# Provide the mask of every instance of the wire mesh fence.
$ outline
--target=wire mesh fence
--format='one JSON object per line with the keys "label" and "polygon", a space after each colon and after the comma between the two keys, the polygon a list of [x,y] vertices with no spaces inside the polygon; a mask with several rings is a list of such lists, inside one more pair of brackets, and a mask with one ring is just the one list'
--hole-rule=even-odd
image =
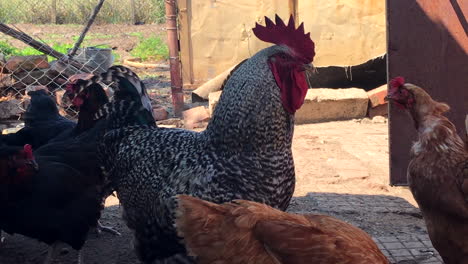
{"label": "wire mesh fence", "polygon": [[[97,0],[81,0],[77,1],[71,0],[0,0],[0,19],[5,23],[19,23],[42,24],[50,23],[57,24],[83,24],[88,20],[90,12],[97,4]],[[96,24],[109,23],[127,23],[131,24],[138,23],[163,23],[165,18],[164,7],[164,0],[106,0],[96,19]]]}
{"label": "wire mesh fence", "polygon": [[133,68],[142,79],[149,78],[149,90],[167,85],[168,72],[164,66],[168,51],[165,41],[165,33],[162,22],[164,18],[164,0],[106,0],[96,17],[95,21],[83,39],[82,43],[75,54],[69,54],[73,49],[99,0],[72,1],[68,0],[0,0],[0,121],[10,118],[18,118],[25,110],[28,100],[27,91],[36,89],[40,86],[47,89],[61,108],[61,113],[73,118],[78,113],[68,105],[62,104],[61,100],[67,83],[78,74],[86,73],[97,74],[105,71],[113,64],[124,64],[128,61],[133,62],[145,61],[156,63],[157,67]]}

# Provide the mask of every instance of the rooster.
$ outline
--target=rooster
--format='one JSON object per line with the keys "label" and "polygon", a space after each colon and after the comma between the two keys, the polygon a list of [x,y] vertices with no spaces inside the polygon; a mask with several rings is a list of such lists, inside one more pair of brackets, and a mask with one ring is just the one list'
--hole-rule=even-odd
{"label": "rooster", "polygon": [[290,214],[273,208],[266,205],[244,200],[237,200],[219,205],[189,196],[178,194],[177,198],[176,225],[179,236],[183,238],[190,255],[194,256],[199,264],[228,263],[248,264],[252,263],[261,264],[277,264],[281,263],[296,264],[306,263],[325,264],[345,263],[350,264],[389,264],[388,260],[379,249],[370,236],[363,231],[349,224],[329,216],[316,214],[306,215]]}
{"label": "rooster", "polygon": [[[237,68],[226,82],[219,102],[205,132],[197,132],[178,129],[159,128],[151,124],[150,111],[141,98],[130,101],[116,100],[104,108],[101,117],[107,121],[106,133],[99,145],[99,157],[103,170],[115,188],[123,209],[123,215],[128,227],[134,231],[134,245],[139,259],[145,263],[157,262],[192,263],[178,237],[173,225],[175,218],[175,206],[174,195],[187,194],[217,203],[226,202],[235,199],[246,199],[264,203],[284,211],[288,207],[295,185],[294,165],[291,148],[294,124],[294,113],[302,105],[308,88],[304,70],[312,62],[314,55],[314,44],[309,35],[304,33],[303,23],[296,30],[292,16],[287,25],[276,15],[276,24],[266,17],[266,26],[255,25],[253,32],[260,40],[277,44],[260,51]],[[131,82],[120,79],[120,83],[130,91],[138,90]]]}
{"label": "rooster", "polygon": [[462,140],[458,135],[455,126],[443,114],[450,109],[447,104],[438,102],[432,99],[430,95],[421,88],[413,84],[405,83],[403,77],[397,77],[391,81],[387,98],[396,106],[409,112],[413,120],[418,133],[418,139],[411,148],[411,159],[408,169],[408,178],[410,189],[422,212],[432,244],[438,251],[446,264],[468,264],[468,151]]}

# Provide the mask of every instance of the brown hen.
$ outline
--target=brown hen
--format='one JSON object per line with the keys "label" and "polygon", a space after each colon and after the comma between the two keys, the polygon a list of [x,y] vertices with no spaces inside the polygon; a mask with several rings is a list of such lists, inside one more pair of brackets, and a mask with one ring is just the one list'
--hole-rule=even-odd
{"label": "brown hen", "polygon": [[411,115],[419,135],[411,150],[411,159],[408,169],[408,179],[411,191],[421,210],[424,217],[429,235],[433,245],[439,252],[446,264],[468,264],[468,153],[465,144],[458,134],[454,125],[443,114],[451,108],[446,104],[434,101],[422,88],[411,84],[405,83],[403,78],[399,77],[392,80],[388,98],[397,106],[408,111]]}
{"label": "brown hen", "polygon": [[372,264],[389,263],[372,239],[363,231],[349,224],[335,218],[324,215],[302,215],[286,213],[263,204],[242,200],[237,200],[219,205],[186,195],[177,195],[178,204],[176,225],[179,236],[183,238],[188,252],[197,259],[197,263],[204,264],[225,264],[229,263],[244,264],[250,263],[261,264],[304,264],[308,263],[321,264],[341,263],[346,264]]}

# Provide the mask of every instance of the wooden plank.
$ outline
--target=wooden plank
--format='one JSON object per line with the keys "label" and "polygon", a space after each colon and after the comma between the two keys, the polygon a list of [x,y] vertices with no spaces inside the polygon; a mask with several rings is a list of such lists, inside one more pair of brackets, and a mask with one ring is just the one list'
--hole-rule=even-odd
{"label": "wooden plank", "polygon": [[179,29],[179,34],[181,65],[182,72],[183,86],[189,88],[193,85],[194,81],[193,74],[193,58],[191,38],[191,31],[190,27],[191,23],[191,0],[179,0],[178,3],[179,13],[178,11]]}
{"label": "wooden plank", "polygon": [[[451,110],[447,115],[450,120],[456,124],[460,136],[464,134],[464,119],[468,109],[468,0],[387,0],[388,79],[398,76],[404,76],[407,82],[413,83],[426,89],[435,100],[446,102],[451,106]],[[390,181],[392,185],[407,185],[406,172],[409,160],[409,153],[412,142],[416,139],[416,131],[408,114],[391,106],[389,123],[390,157]]]}

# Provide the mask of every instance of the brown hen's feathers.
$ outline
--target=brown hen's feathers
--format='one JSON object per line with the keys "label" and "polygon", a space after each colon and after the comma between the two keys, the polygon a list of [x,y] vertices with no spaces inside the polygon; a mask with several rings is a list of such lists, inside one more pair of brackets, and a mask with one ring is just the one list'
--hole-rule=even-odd
{"label": "brown hen's feathers", "polygon": [[189,196],[179,195],[176,225],[179,236],[183,238],[186,246],[190,254],[197,257],[197,261],[202,264],[219,263],[235,263],[242,264],[246,263],[267,264],[304,264],[309,263],[320,264],[343,263],[353,264],[362,263],[388,263],[388,261],[368,235],[358,228],[332,217],[321,215],[299,215],[286,213],[263,204],[242,200],[238,200],[220,205],[205,201]]}
{"label": "brown hen's feathers", "polygon": [[409,111],[416,124],[419,135],[411,150],[411,159],[408,169],[408,181],[414,197],[422,211],[429,235],[434,246],[439,252],[445,263],[450,264],[460,264],[468,263],[468,204],[468,152],[465,143],[457,133],[455,125],[442,114],[451,109],[447,104],[438,102],[432,99],[430,95],[421,88],[411,84],[404,84],[405,88],[409,90],[414,95],[415,104]]}
{"label": "brown hen's feathers", "polygon": [[465,135],[465,148],[468,152],[468,115],[467,113],[465,120],[465,128],[466,132]]}

